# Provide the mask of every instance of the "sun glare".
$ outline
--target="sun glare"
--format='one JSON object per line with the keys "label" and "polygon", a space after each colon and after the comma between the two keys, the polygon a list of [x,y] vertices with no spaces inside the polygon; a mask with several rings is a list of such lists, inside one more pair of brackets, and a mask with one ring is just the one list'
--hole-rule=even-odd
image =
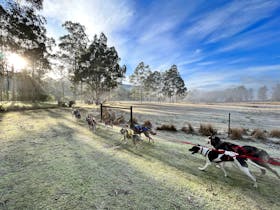
{"label": "sun glare", "polygon": [[7,56],[8,62],[8,64],[13,66],[15,70],[16,71],[20,70],[26,67],[27,63],[27,61],[21,56],[17,54],[13,53],[11,53],[11,54]]}

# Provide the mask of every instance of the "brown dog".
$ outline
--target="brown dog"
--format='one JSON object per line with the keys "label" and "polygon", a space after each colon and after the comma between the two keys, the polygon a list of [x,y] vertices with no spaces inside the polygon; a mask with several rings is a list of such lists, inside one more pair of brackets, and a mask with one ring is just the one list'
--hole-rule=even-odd
{"label": "brown dog", "polygon": [[128,128],[122,128],[120,131],[120,132],[123,136],[123,139],[122,140],[126,143],[127,143],[127,139],[132,139],[133,144],[136,145],[143,141],[140,136],[141,135],[135,134],[134,135],[134,131]]}
{"label": "brown dog", "polygon": [[89,129],[91,129],[94,133],[96,130],[96,128],[97,122],[95,118],[92,114],[88,114],[88,116],[86,118],[87,124],[88,122]]}

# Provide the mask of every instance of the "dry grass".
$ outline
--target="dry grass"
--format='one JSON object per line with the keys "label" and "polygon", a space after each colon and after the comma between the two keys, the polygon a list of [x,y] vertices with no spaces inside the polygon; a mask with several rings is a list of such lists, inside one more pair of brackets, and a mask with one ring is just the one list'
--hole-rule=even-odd
{"label": "dry grass", "polygon": [[27,110],[40,109],[57,108],[58,106],[56,102],[34,102],[25,101],[27,102],[21,101],[1,101],[0,104],[0,112],[12,111],[19,110]]}
{"label": "dry grass", "polygon": [[[224,178],[221,170],[213,166],[208,168],[206,173],[199,171],[197,167],[204,164],[205,158],[199,154],[193,155],[187,151],[191,146],[167,141],[168,135],[173,139],[186,138],[181,132],[175,133],[165,133],[163,137],[156,136],[154,145],[143,142],[139,148],[133,147],[132,142],[121,144],[120,139],[119,128],[115,127],[111,129],[98,125],[96,133],[92,133],[88,128],[84,120],[75,120],[68,109],[55,109],[53,110],[36,110],[32,111],[1,113],[0,134],[1,145],[0,150],[0,209],[187,209],[197,210],[214,209],[228,210],[228,201],[235,201],[230,204],[230,209],[279,209],[280,202],[279,181],[269,172],[264,179],[260,180],[258,190],[254,189],[250,180],[243,174],[234,168],[228,167],[230,178]],[[193,143],[202,143],[205,137],[193,136],[187,140]],[[267,148],[269,153],[275,150]],[[252,168],[254,173],[260,172]]]}
{"label": "dry grass", "polygon": [[254,129],[251,134],[252,137],[256,139],[265,140],[266,139],[266,135],[265,132],[259,129]]}
{"label": "dry grass", "polygon": [[230,131],[230,138],[234,140],[242,139],[243,138],[242,135],[243,135],[245,130],[242,128],[232,128]]}
{"label": "dry grass", "polygon": [[177,130],[177,129],[174,125],[170,124],[165,124],[161,125],[161,126],[156,128],[156,130],[160,130],[171,131],[176,132]]}
{"label": "dry grass", "polygon": [[274,130],[271,130],[269,136],[270,134],[270,137],[276,138],[280,138],[280,130],[276,129],[272,129]]}
{"label": "dry grass", "polygon": [[213,128],[214,127],[210,124],[200,124],[199,133],[204,136],[210,136],[216,134],[217,134],[217,130]]}
{"label": "dry grass", "polygon": [[189,123],[187,123],[187,126],[182,127],[181,130],[182,131],[188,134],[193,134],[195,131],[191,124]]}
{"label": "dry grass", "polygon": [[121,116],[117,118],[114,122],[114,126],[115,125],[125,124],[126,123],[125,119],[123,115],[121,115]]}

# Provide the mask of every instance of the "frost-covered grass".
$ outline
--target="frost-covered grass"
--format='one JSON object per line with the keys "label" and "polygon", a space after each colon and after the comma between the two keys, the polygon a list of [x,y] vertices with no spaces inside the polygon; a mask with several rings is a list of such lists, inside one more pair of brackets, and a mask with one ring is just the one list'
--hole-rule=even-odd
{"label": "frost-covered grass", "polygon": [[57,107],[57,102],[40,102],[22,101],[0,101],[0,111],[5,111],[22,110],[38,109],[49,108],[53,108]]}
{"label": "frost-covered grass", "polygon": [[[191,146],[173,141],[186,141],[194,143],[206,144],[205,137],[187,135],[182,132],[173,133],[159,131],[155,139],[155,144],[150,144],[146,141],[136,149],[131,143],[121,145],[119,128],[107,128],[99,124],[96,133],[91,132],[83,120],[78,121],[71,117],[71,109],[52,109],[50,110],[33,110],[0,114],[0,209],[279,209],[280,203],[279,180],[269,172],[263,177],[258,177],[259,171],[252,167],[253,173],[257,175],[259,185],[259,189],[254,189],[250,180],[229,164],[227,168],[229,177],[225,179],[221,170],[213,166],[208,168],[207,172],[201,172],[197,168],[204,164],[204,158],[199,155],[192,155],[187,151]],[[260,143],[255,143],[256,146],[264,148],[272,155],[278,155],[277,150]]]}

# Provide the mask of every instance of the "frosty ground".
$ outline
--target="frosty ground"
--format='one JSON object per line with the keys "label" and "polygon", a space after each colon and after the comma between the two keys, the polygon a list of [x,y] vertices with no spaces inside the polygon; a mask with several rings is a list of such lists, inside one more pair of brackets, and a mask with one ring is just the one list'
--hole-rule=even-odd
{"label": "frosty ground", "polygon": [[[264,177],[260,177],[257,169],[252,166],[252,171],[258,177],[259,189],[254,189],[250,180],[229,164],[227,168],[229,177],[225,179],[221,170],[213,166],[208,168],[206,172],[201,172],[197,168],[204,164],[204,157],[197,155],[191,155],[188,151],[190,145],[181,144],[173,141],[187,141],[206,145],[206,137],[195,135],[187,135],[182,132],[171,133],[158,131],[155,140],[155,144],[149,144],[146,140],[140,147],[136,148],[130,143],[125,145],[121,143],[120,138],[119,127],[107,128],[100,124],[94,134],[88,128],[84,119],[76,120],[71,115],[71,109],[47,109],[45,110],[30,110],[18,112],[8,112],[0,115],[0,209],[152,209],[279,209],[280,204],[279,179],[269,172]],[[202,123],[211,123],[221,133],[226,132],[228,112],[232,112],[232,127],[259,128],[269,130],[278,128],[280,116],[280,104],[206,104],[202,105],[184,104],[145,104],[133,103],[134,115],[139,121],[150,120],[155,127],[164,123],[171,123],[180,128],[188,121],[196,128]],[[246,141],[242,140],[235,143],[254,145],[267,151],[274,157],[279,157],[278,144],[273,144],[260,141]],[[90,111],[95,113],[98,118],[99,107],[93,106],[82,106],[82,112],[83,116]],[[130,103],[115,103],[115,105],[130,106]]]}

